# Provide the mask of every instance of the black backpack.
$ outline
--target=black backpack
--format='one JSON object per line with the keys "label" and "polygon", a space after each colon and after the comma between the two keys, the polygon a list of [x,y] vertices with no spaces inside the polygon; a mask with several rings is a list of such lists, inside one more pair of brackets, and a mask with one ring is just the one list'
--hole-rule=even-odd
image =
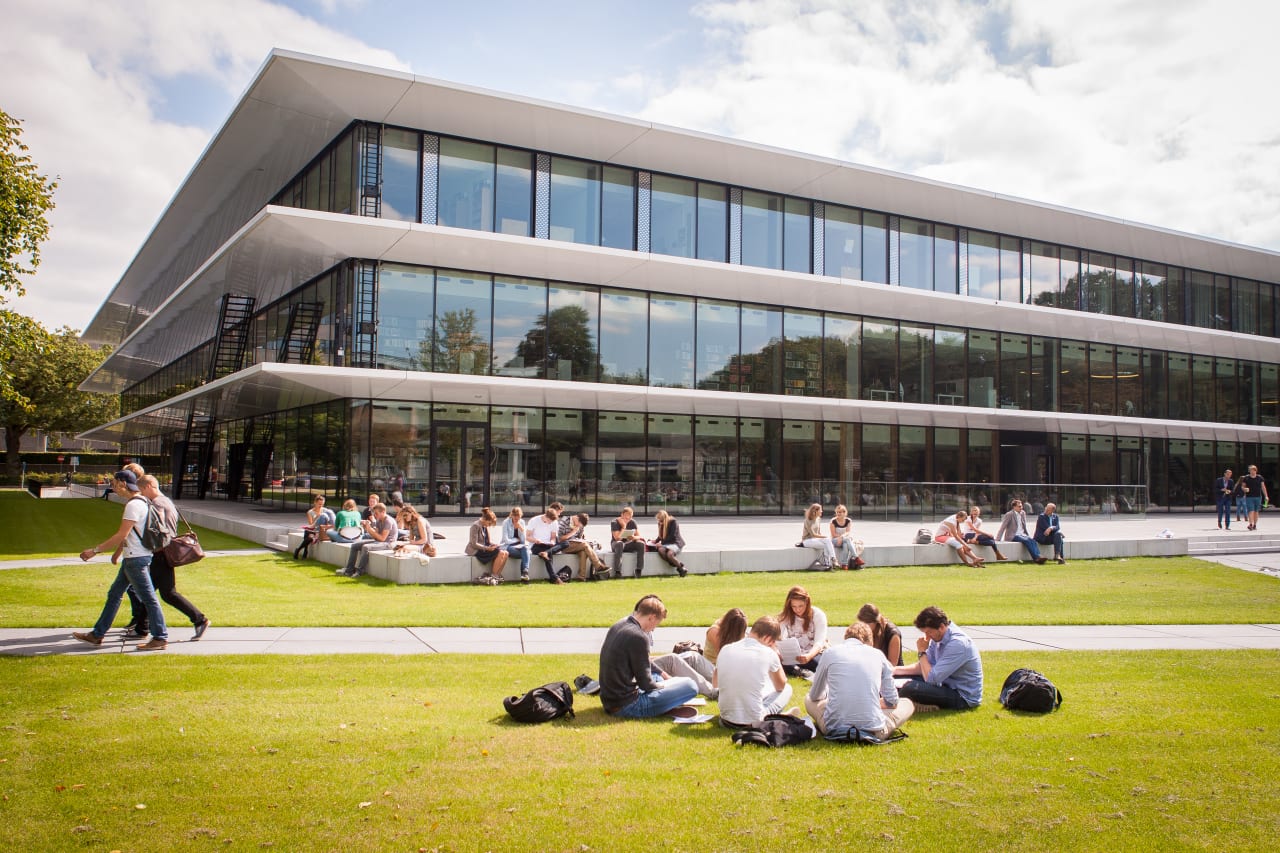
{"label": "black backpack", "polygon": [[804,743],[814,739],[816,734],[810,723],[803,719],[787,714],[768,714],[763,721],[753,723],[750,728],[734,731],[731,737],[735,744],[751,744],[769,747],[780,747]]}
{"label": "black backpack", "polygon": [[153,552],[165,549],[177,531],[169,528],[161,512],[145,497],[137,496],[129,500],[143,499],[147,506],[147,513],[143,527],[143,532],[138,536],[143,547]]}
{"label": "black backpack", "polygon": [[1012,672],[1006,679],[1002,687],[999,699],[1000,703],[1008,709],[1041,713],[1051,712],[1062,704],[1062,694],[1048,678],[1033,669],[1021,668]]}
{"label": "black backpack", "polygon": [[562,681],[547,684],[533,689],[521,696],[509,696],[503,700],[504,707],[509,715],[518,722],[533,723],[545,722],[564,716],[574,718],[572,689],[568,683]]}

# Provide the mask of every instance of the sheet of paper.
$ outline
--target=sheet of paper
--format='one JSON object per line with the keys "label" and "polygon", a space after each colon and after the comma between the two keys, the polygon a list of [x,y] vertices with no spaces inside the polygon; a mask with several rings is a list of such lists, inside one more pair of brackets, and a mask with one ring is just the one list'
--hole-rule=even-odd
{"label": "sheet of paper", "polygon": [[779,640],[776,645],[776,648],[784,665],[794,665],[797,661],[797,657],[800,653],[800,648],[797,638],[789,637]]}
{"label": "sheet of paper", "polygon": [[705,714],[701,714],[691,717],[672,717],[673,722],[680,724],[686,724],[703,723],[711,721],[715,719],[715,715]]}

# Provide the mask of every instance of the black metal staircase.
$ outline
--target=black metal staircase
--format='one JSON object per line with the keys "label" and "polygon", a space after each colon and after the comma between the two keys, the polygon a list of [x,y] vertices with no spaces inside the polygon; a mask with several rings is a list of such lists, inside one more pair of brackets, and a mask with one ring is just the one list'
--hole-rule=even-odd
{"label": "black metal staircase", "polygon": [[297,302],[291,307],[285,330],[277,356],[277,362],[291,364],[309,364],[314,362],[315,347],[323,311],[323,303],[315,302]]}

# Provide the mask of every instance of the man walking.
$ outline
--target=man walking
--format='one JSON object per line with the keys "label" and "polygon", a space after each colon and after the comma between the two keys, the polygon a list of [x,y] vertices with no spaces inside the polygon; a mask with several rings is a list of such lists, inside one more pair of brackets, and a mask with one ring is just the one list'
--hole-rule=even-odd
{"label": "man walking", "polygon": [[626,718],[646,718],[664,715],[683,706],[697,695],[697,686],[690,678],[678,677],[669,678],[652,668],[649,654],[652,643],[652,633],[667,615],[666,607],[657,595],[646,595],[638,601],[632,614],[616,623],[609,630],[600,651],[599,674],[601,703],[608,714]]}
{"label": "man walking", "polygon": [[1036,529],[1034,539],[1040,545],[1052,545],[1056,562],[1060,564],[1065,564],[1064,551],[1064,541],[1060,526],[1060,520],[1054,503],[1047,503],[1042,514],[1037,518]]}
{"label": "man walking", "polygon": [[[209,626],[209,620],[192,602],[176,590],[176,576],[174,567],[163,550],[153,552],[149,572],[154,589],[159,597],[189,618],[194,628],[193,641],[199,641]],[[175,505],[160,490],[158,481],[153,475],[143,474],[138,480],[140,494],[152,502],[153,510],[161,514],[166,528],[172,535],[177,536],[178,514]],[[131,600],[135,594],[131,591]]]}
{"label": "man walking", "polygon": [[1225,520],[1225,529],[1229,530],[1232,517],[1232,506],[1236,484],[1232,476],[1233,470],[1227,467],[1224,471],[1222,476],[1216,479],[1214,485],[1217,507],[1217,525],[1219,529],[1223,529]]}
{"label": "man walking", "polygon": [[846,629],[844,644],[830,648],[823,656],[805,701],[806,709],[823,734],[844,732],[856,728],[885,740],[912,716],[915,707],[910,699],[900,698],[894,681],[893,670],[885,656],[874,646],[871,626],[858,620]]}
{"label": "man walking", "polygon": [[1010,505],[1010,510],[1004,514],[996,538],[1000,541],[1014,541],[1023,545],[1031,559],[1037,564],[1043,564],[1048,560],[1040,552],[1038,545],[1028,532],[1023,504],[1020,499],[1013,499]]}
{"label": "man walking", "polygon": [[1270,502],[1265,481],[1259,474],[1256,465],[1249,465],[1248,474],[1240,479],[1238,485],[1239,492],[1243,497],[1248,523],[1247,530],[1257,530],[1258,517],[1264,501]]}
{"label": "man walking", "polygon": [[917,639],[918,662],[910,665],[894,667],[894,677],[907,676],[909,680],[898,690],[899,695],[913,701],[921,711],[926,706],[963,710],[975,708],[981,703],[983,692],[983,671],[980,657],[970,638],[949,620],[945,612],[935,606],[929,606],[917,615],[913,625],[925,635]]}
{"label": "man walking", "polygon": [[[132,586],[147,609],[151,639],[137,646],[138,650],[161,650],[167,647],[167,630],[160,605],[148,571],[152,558],[152,552],[142,544],[142,539],[150,503],[139,495],[139,487],[136,475],[130,471],[119,471],[113,476],[112,487],[115,493],[126,500],[122,521],[117,531],[101,545],[87,548],[80,553],[80,558],[86,562],[99,553],[113,553],[113,562],[119,559],[119,570],[109,589],[103,609],[93,629],[88,632],[73,632],[73,638],[94,645],[101,645],[103,638],[112,625],[127,587]],[[122,554],[117,558],[116,549],[122,547]]]}

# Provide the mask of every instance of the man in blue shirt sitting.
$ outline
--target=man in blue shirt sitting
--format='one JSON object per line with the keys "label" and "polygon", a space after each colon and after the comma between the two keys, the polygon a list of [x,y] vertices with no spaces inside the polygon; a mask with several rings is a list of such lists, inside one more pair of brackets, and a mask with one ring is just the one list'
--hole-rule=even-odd
{"label": "man in blue shirt sitting", "polygon": [[975,708],[982,702],[983,686],[983,672],[979,653],[969,637],[949,620],[945,612],[935,606],[928,606],[917,615],[913,624],[925,635],[917,639],[918,661],[912,665],[894,667],[894,677],[908,676],[909,680],[898,690],[899,696],[911,699],[919,712],[929,706],[961,710]]}

